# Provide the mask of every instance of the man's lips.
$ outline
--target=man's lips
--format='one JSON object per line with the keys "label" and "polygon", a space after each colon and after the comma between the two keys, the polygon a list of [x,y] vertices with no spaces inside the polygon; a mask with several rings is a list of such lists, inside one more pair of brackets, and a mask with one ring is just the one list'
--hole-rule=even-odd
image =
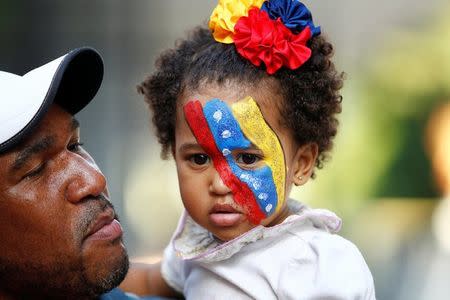
{"label": "man's lips", "polygon": [[88,233],[85,240],[114,240],[122,236],[123,232],[120,222],[115,218],[115,214],[113,209],[108,209],[101,213],[92,224]]}
{"label": "man's lips", "polygon": [[238,223],[243,215],[240,211],[231,205],[227,204],[215,204],[211,210],[209,215],[209,219],[212,224],[219,227],[227,227],[232,226]]}

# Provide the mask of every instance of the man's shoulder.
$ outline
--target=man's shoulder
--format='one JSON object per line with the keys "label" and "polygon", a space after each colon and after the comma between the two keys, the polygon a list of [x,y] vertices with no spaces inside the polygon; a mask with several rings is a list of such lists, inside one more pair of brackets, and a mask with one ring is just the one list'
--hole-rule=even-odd
{"label": "man's shoulder", "polygon": [[120,289],[119,288],[115,288],[109,292],[100,296],[99,300],[162,300],[166,299],[168,300],[168,298],[163,298],[151,296],[141,297],[139,297],[133,294],[124,292]]}
{"label": "man's shoulder", "polygon": [[129,300],[140,299],[136,295],[124,292],[118,288],[115,288],[109,292],[102,295],[101,295],[99,299],[102,300]]}

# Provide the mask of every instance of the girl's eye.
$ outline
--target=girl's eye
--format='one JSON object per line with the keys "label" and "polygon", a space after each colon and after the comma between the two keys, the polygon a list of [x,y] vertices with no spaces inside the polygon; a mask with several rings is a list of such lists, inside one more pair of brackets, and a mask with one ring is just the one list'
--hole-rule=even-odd
{"label": "girl's eye", "polygon": [[70,144],[69,144],[67,148],[69,151],[76,152],[80,151],[80,149],[83,144],[83,143],[77,141],[77,142]]}
{"label": "girl's eye", "polygon": [[242,153],[237,156],[236,161],[238,163],[246,165],[251,165],[257,163],[260,159],[260,157],[258,155],[249,153]]}
{"label": "girl's eye", "polygon": [[209,162],[209,157],[205,154],[195,154],[191,156],[189,160],[193,163],[197,165],[203,165]]}

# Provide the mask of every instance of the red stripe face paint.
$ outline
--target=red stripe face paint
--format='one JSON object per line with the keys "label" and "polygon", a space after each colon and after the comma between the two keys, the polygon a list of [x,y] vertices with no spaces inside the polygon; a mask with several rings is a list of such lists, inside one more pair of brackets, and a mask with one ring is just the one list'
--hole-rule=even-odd
{"label": "red stripe face paint", "polygon": [[216,170],[224,183],[232,192],[234,201],[246,211],[248,220],[254,224],[258,224],[266,217],[265,215],[258,205],[251,189],[243,182],[235,176],[223,154],[219,151],[204,114],[202,104],[198,101],[190,101],[183,107],[186,120],[198,143],[208,155],[211,159]]}

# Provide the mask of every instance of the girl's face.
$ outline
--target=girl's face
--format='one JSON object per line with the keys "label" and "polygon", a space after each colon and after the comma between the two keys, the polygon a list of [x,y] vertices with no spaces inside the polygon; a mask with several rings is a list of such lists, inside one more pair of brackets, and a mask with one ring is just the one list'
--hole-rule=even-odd
{"label": "girl's face", "polygon": [[238,84],[221,86],[209,85],[193,93],[185,93],[179,100],[175,133],[175,146],[173,150],[177,168],[180,190],[184,206],[195,221],[223,241],[231,240],[258,225],[270,226],[281,223],[290,213],[285,201],[293,183],[303,184],[311,174],[317,155],[317,146],[310,144],[299,147],[292,138],[289,129],[282,126],[281,118],[277,105],[282,99],[267,88],[242,89]]}

